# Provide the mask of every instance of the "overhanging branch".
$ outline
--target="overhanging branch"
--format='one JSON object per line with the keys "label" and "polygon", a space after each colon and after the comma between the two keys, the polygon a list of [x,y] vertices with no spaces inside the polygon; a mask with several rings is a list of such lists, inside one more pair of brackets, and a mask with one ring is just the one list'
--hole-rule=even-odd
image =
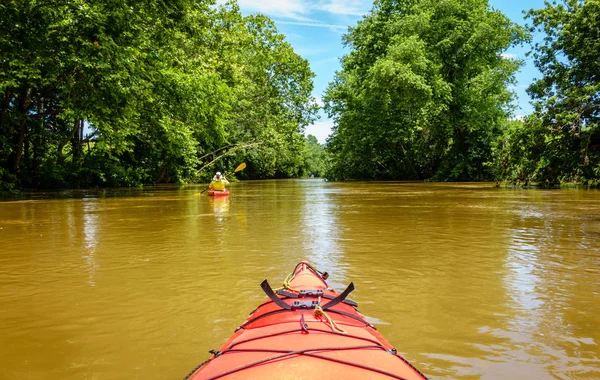
{"label": "overhanging branch", "polygon": [[232,147],[231,149],[217,157],[208,163],[204,165],[197,170],[196,174],[199,174],[203,170],[217,161],[224,157],[232,154],[239,150],[252,147],[257,146],[262,144],[262,142],[253,142],[246,144],[230,144],[221,148],[220,148],[213,152],[206,154],[199,159],[201,159],[210,155],[210,154],[214,154],[227,148]]}

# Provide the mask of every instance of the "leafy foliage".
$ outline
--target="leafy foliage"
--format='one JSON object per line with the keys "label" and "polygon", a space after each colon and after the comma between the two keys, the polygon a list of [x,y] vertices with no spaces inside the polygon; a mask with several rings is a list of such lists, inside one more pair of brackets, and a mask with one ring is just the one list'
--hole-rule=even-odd
{"label": "leafy foliage", "polygon": [[304,155],[305,159],[303,168],[304,168],[303,176],[322,177],[324,173],[325,169],[325,163],[326,155],[324,146],[319,143],[316,137],[312,135],[308,135],[306,138],[306,151]]}
{"label": "leafy foliage", "polygon": [[337,123],[328,145],[331,166],[328,176],[334,178],[361,178],[406,179],[432,178],[442,180],[486,179],[493,175],[490,169],[492,142],[498,137],[509,114],[512,94],[507,88],[514,80],[514,74],[522,62],[502,56],[506,49],[527,39],[528,34],[499,11],[492,9],[486,0],[377,0],[370,14],[345,36],[345,43],[352,51],[342,59],[342,69],[326,90],[326,109]]}
{"label": "leafy foliage", "polygon": [[[343,37],[350,51],[325,94],[326,110],[337,123],[325,149],[313,136],[303,137],[304,128],[316,119],[317,106],[311,95],[314,76],[307,61],[296,54],[268,17],[257,15],[243,17],[235,1],[217,6],[214,0],[137,1],[81,0],[4,0],[0,6],[0,194],[13,194],[20,188],[118,186],[208,180],[215,169],[230,173],[241,161],[248,162],[242,178],[276,178],[325,175],[331,178],[464,180],[506,179],[515,183],[553,185],[566,181],[600,185],[599,75],[600,71],[600,0],[564,0],[527,13],[533,24],[529,32],[490,6],[487,0],[376,0],[371,12]],[[528,88],[535,101],[535,112],[522,120],[511,120],[511,85],[522,62],[502,54],[510,47],[527,41],[536,29],[547,37],[534,47],[533,60],[543,75]]]}
{"label": "leafy foliage", "polygon": [[[307,62],[297,55],[269,19],[263,16],[243,17],[235,3],[218,6],[210,0],[142,1],[77,0],[71,1],[7,0],[0,4],[0,145],[1,182],[7,187],[124,186],[161,182],[185,182],[198,178],[198,169],[217,157],[213,152],[224,146],[256,142],[263,152],[243,151],[232,154],[224,150],[225,158],[216,162],[226,168],[237,164],[248,155],[252,160],[248,174],[255,177],[296,176],[304,170],[306,150],[303,128],[314,119],[317,108],[311,96],[313,75]],[[209,178],[212,166],[199,176]]]}
{"label": "leafy foliage", "polygon": [[533,22],[532,30],[542,30],[546,37],[542,43],[536,44],[533,57],[536,65],[544,76],[529,86],[529,92],[536,101],[536,111],[526,121],[507,136],[504,155],[519,158],[508,161],[504,175],[513,182],[538,183],[545,185],[555,185],[562,182],[576,182],[598,186],[600,178],[600,130],[599,126],[600,106],[600,31],[600,0],[568,0],[558,4],[547,3],[545,8],[529,11],[528,16]]}

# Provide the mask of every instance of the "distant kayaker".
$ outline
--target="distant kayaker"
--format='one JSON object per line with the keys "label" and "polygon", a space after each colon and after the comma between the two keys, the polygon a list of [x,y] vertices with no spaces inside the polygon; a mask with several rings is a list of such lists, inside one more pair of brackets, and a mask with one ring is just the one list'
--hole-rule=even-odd
{"label": "distant kayaker", "polygon": [[226,185],[229,185],[229,183],[225,177],[219,172],[217,172],[213,178],[209,186],[209,190],[222,191],[224,191]]}

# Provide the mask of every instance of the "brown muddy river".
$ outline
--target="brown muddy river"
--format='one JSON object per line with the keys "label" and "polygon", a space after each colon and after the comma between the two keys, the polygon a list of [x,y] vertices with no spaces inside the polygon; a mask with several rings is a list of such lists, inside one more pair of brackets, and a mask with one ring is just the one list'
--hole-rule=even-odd
{"label": "brown muddy river", "polygon": [[419,369],[432,379],[545,379],[600,379],[600,191],[497,189],[488,184],[330,183],[317,180],[235,182],[229,199],[215,199],[199,194],[203,186],[153,188],[118,192],[74,193],[75,198],[41,199],[0,203],[0,379],[180,379],[209,356],[208,349],[218,348],[265,297],[258,284],[266,277],[276,286],[298,261],[306,259],[330,273],[330,284],[340,291],[352,280],[357,286],[352,298],[386,338]]}

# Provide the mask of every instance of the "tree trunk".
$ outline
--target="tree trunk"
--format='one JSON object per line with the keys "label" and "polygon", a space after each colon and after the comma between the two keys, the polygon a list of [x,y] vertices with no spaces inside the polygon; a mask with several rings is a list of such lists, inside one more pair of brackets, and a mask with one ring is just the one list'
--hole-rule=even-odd
{"label": "tree trunk", "polygon": [[166,163],[162,165],[160,169],[160,173],[158,179],[157,178],[157,183],[162,183],[163,180],[164,182],[164,176],[165,178],[166,171],[168,167],[168,163],[167,165]]}
{"label": "tree trunk", "polygon": [[44,108],[44,102],[41,98],[39,108],[39,112],[43,116],[40,117],[40,121],[37,127],[35,138],[33,145],[33,157],[32,164],[33,162],[32,179],[32,186],[35,188],[39,188],[41,184],[42,147],[43,139],[44,127],[45,119],[43,115]]}
{"label": "tree trunk", "polygon": [[0,104],[0,125],[1,127],[4,117],[4,115],[10,103],[10,101],[12,97],[10,92],[6,91],[3,95],[2,104]]}
{"label": "tree trunk", "polygon": [[28,121],[27,111],[29,103],[29,88],[23,87],[20,92],[18,104],[18,113],[20,120],[17,130],[13,137],[13,153],[10,165],[9,166],[10,173],[18,176],[20,163],[22,155],[25,136],[27,128],[27,119]]}
{"label": "tree trunk", "polygon": [[72,133],[71,144],[72,142],[72,161],[74,165],[77,165],[81,156],[82,146],[83,121],[84,120],[76,120],[75,122],[74,133]]}
{"label": "tree trunk", "polygon": [[79,122],[81,120],[76,120],[72,129],[71,128],[71,132],[68,137],[67,137],[59,143],[57,151],[57,164],[61,166],[64,162],[66,158],[64,154],[63,153],[63,149],[69,142],[73,143],[73,141],[79,134],[80,127]]}

